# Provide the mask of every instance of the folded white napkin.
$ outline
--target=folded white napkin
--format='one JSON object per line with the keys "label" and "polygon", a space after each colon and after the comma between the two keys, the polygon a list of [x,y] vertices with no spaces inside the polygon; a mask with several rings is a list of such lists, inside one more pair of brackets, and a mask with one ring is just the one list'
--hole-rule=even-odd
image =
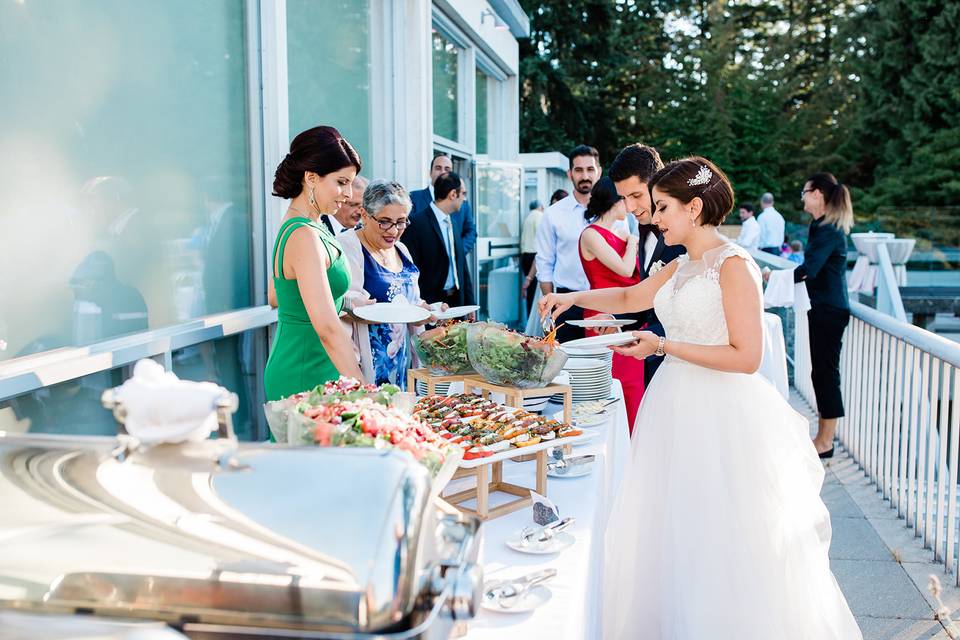
{"label": "folded white napkin", "polygon": [[771,270],[764,294],[764,308],[783,307],[792,307],[803,312],[810,308],[809,299],[804,282],[794,283],[794,276],[793,269]]}
{"label": "folded white napkin", "polygon": [[174,373],[165,371],[162,366],[152,360],[145,359],[138,361],[134,368],[133,376],[117,389],[117,397],[123,404],[126,410],[125,428],[129,434],[144,443],[202,441],[217,429],[216,401],[228,391],[218,385],[208,382],[181,381]]}

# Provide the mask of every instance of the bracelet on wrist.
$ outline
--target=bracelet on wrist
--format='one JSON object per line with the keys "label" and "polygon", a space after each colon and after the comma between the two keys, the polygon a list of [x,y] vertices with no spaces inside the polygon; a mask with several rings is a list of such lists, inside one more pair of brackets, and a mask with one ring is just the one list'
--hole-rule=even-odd
{"label": "bracelet on wrist", "polygon": [[666,338],[661,335],[658,339],[658,345],[654,355],[659,357],[663,357],[666,355],[664,349]]}

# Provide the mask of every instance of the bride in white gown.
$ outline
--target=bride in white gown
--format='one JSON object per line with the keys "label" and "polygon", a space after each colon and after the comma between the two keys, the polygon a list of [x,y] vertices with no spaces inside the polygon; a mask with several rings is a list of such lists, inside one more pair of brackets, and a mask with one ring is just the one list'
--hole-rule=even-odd
{"label": "bride in white gown", "polygon": [[650,180],[655,220],[668,244],[683,244],[689,252],[634,287],[547,295],[540,302],[541,313],[555,316],[573,304],[611,314],[654,308],[667,333],[666,340],[644,330],[636,332],[638,343],[615,350],[637,357],[664,352],[667,357],[643,396],[631,444],[631,462],[625,472],[605,536],[604,639],[858,640],[863,637],[830,569],[828,555],[831,533],[829,515],[819,495],[825,473],[810,438],[808,421],[794,411],[773,386],[756,372],[762,359],[762,293],[759,269],[748,253],[719,234],[716,227],[733,208],[733,191],[725,175],[707,159],[695,157],[668,164]]}

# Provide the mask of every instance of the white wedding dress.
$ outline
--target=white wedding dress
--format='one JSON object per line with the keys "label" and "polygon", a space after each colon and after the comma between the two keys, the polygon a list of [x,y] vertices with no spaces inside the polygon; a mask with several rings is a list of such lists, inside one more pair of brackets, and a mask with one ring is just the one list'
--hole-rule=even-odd
{"label": "white wedding dress", "polygon": [[[810,439],[808,421],[793,410],[773,386],[758,374],[727,373],[698,366],[668,356],[644,394],[632,439],[631,454],[607,528],[605,544],[604,639],[735,640],[859,640],[863,637],[830,569],[828,555],[831,533],[829,514],[819,495],[825,473]],[[736,245],[728,244],[706,252],[702,261],[679,257],[677,272],[655,295],[655,310],[670,340],[712,345],[729,344],[718,274],[723,261],[732,256],[744,257],[756,277],[758,298],[761,294],[760,273],[750,255]]]}

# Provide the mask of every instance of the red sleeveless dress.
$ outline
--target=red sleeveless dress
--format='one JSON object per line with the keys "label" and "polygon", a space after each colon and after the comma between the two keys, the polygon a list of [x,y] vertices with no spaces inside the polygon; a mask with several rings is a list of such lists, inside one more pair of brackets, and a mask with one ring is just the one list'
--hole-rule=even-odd
{"label": "red sleeveless dress", "polygon": [[[612,364],[613,377],[620,381],[623,389],[629,427],[632,435],[635,419],[644,391],[644,361],[614,353]],[[580,250],[580,258],[586,275],[592,289],[598,289],[616,287],[628,287],[639,283],[641,279],[638,266],[630,277],[625,277],[613,272],[598,259],[588,260],[584,258],[582,250]],[[597,225],[591,224],[587,228],[597,231],[621,257],[625,254],[627,243],[614,233]],[[584,309],[584,319],[600,314],[600,312]],[[597,335],[594,331],[586,329],[587,335]],[[624,330],[635,330],[641,327],[631,326]]]}

